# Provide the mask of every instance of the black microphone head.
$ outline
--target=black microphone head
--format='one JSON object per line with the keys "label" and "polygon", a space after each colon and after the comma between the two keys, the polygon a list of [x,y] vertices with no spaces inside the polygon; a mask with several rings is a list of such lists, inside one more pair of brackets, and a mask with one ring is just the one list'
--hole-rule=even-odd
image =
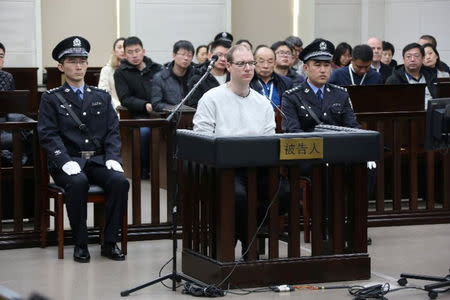
{"label": "black microphone head", "polygon": [[211,58],[211,61],[215,61],[214,62],[218,60],[219,57],[217,55],[213,55]]}

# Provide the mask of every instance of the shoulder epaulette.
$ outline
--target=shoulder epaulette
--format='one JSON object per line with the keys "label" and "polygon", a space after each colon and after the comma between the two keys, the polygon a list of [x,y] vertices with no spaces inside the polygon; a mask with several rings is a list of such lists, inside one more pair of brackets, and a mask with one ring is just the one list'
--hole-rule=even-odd
{"label": "shoulder epaulette", "polygon": [[331,87],[339,89],[344,91],[347,92],[347,89],[345,88],[334,84],[328,83]]}
{"label": "shoulder epaulette", "polygon": [[106,93],[108,93],[106,90],[95,86],[88,86],[88,88],[92,89],[90,90],[100,91]]}
{"label": "shoulder epaulette", "polygon": [[295,87],[290,89],[286,91],[285,92],[285,93],[290,94],[299,90],[299,86],[297,86]]}
{"label": "shoulder epaulette", "polygon": [[60,90],[62,90],[63,86],[60,86],[55,88],[45,91],[50,94]]}

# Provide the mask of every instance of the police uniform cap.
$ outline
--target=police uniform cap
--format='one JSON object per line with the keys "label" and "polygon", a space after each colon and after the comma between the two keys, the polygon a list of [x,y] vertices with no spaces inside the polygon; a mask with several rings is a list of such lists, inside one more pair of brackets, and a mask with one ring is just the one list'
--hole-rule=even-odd
{"label": "police uniform cap", "polygon": [[52,52],[52,58],[59,62],[63,58],[69,56],[83,57],[87,57],[90,50],[90,45],[88,41],[84,38],[80,36],[72,36],[63,40],[56,45]]}
{"label": "police uniform cap", "polygon": [[233,37],[231,33],[226,32],[223,32],[219,33],[215,36],[214,41],[221,40],[228,41],[226,42],[232,43],[233,41]]}
{"label": "police uniform cap", "polygon": [[304,62],[310,59],[321,61],[331,61],[335,49],[334,45],[330,41],[322,39],[316,39],[311,43],[303,49],[298,58]]}

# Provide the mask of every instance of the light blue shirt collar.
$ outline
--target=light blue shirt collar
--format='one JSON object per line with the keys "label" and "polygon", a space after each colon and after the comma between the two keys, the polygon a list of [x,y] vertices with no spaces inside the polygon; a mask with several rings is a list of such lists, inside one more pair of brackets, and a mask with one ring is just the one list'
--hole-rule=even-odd
{"label": "light blue shirt collar", "polygon": [[71,86],[69,83],[69,85],[75,94],[77,90],[81,90],[80,91],[82,95],[82,97],[84,96],[84,92],[85,84],[83,84],[83,86],[79,88],[77,87]]}
{"label": "light blue shirt collar", "polygon": [[[315,86],[308,80],[307,82],[311,89],[313,90],[314,94],[317,94],[317,92],[319,89],[319,88]],[[324,89],[325,85],[321,87],[320,90],[322,91],[322,95],[324,95]]]}

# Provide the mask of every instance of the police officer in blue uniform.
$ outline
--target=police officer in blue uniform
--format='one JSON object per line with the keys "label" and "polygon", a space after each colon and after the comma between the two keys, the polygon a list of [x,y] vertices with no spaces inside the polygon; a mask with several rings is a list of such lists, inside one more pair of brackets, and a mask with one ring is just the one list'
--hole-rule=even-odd
{"label": "police officer in blue uniform", "polygon": [[127,203],[129,184],[123,173],[120,154],[121,146],[118,117],[111,103],[111,96],[105,91],[85,84],[84,79],[87,68],[87,61],[90,45],[87,40],[79,36],[72,36],[61,41],[53,50],[52,56],[58,63],[58,69],[65,74],[66,80],[63,86],[45,92],[42,96],[38,116],[38,128],[39,140],[47,155],[49,171],[56,184],[65,189],[66,205],[74,240],[74,260],[78,262],[90,262],[90,255],[87,245],[88,241],[87,224],[87,194],[90,184],[95,184],[100,186],[104,189],[107,199],[105,207],[106,220],[104,238],[104,243],[101,247],[101,255],[114,260],[124,260],[125,256],[116,244],[118,233]]}
{"label": "police officer in blue uniform", "polygon": [[318,122],[327,124],[347,127],[360,128],[353,111],[349,96],[345,89],[338,86],[327,83],[331,73],[331,66],[330,62],[332,58],[334,50],[334,45],[329,41],[321,39],[317,39],[310,44],[300,53],[299,58],[304,62],[303,66],[305,73],[309,78],[299,86],[285,92],[282,97],[282,110],[286,117],[282,121],[282,127],[284,132],[289,132],[312,131]]}

